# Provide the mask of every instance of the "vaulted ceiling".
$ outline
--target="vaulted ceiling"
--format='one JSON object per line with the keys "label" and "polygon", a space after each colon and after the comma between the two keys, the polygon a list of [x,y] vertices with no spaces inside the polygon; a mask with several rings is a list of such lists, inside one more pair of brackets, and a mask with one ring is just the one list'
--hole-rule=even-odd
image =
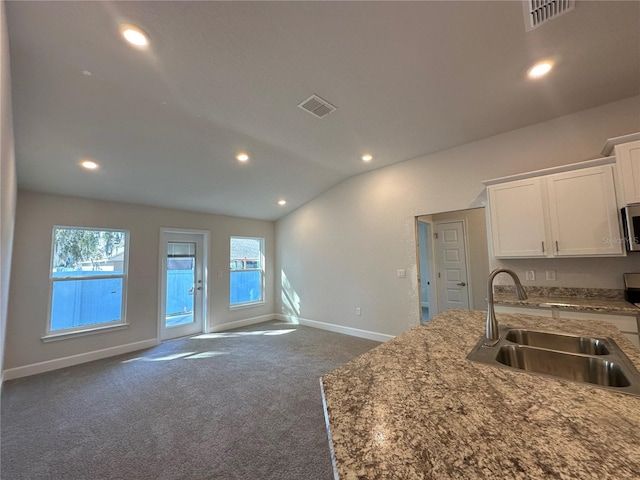
{"label": "vaulted ceiling", "polygon": [[[350,176],[640,93],[640,2],[578,1],[574,10],[527,33],[520,1],[380,2],[6,2],[10,42],[14,122],[19,186],[24,189],[270,220],[277,219]],[[296,106],[314,93],[338,107],[335,112],[319,120]],[[119,35],[121,23],[135,24],[149,35],[148,49],[134,49]],[[527,78],[527,70],[540,59],[554,59],[555,67],[547,77],[534,81]],[[78,167],[84,157],[94,158],[100,167],[93,172]],[[234,158],[240,150],[249,153],[250,161],[241,164]],[[375,157],[367,164],[360,159],[366,151]]]}

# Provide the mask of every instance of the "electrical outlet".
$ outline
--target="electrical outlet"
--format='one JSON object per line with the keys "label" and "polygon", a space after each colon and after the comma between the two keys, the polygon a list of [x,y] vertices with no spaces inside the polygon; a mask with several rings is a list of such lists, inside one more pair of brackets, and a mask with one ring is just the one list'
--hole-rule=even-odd
{"label": "electrical outlet", "polygon": [[361,316],[361,309],[360,307],[356,307],[356,316]]}
{"label": "electrical outlet", "polygon": [[535,279],[535,271],[533,270],[526,270],[525,272],[525,276],[526,280],[534,281]]}
{"label": "electrical outlet", "polygon": [[405,269],[398,269],[397,272],[397,277],[400,278],[404,278],[406,277],[406,273]]}
{"label": "electrical outlet", "polygon": [[221,270],[217,272],[218,279],[219,278],[223,278],[223,271]]}
{"label": "electrical outlet", "polygon": [[546,270],[546,280],[551,281],[555,281],[556,279],[556,271],[554,270]]}

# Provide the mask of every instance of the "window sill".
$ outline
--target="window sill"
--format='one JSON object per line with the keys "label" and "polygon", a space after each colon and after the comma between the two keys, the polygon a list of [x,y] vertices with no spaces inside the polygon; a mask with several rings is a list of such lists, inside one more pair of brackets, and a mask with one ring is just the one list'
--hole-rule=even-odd
{"label": "window sill", "polygon": [[111,331],[123,329],[127,328],[130,325],[127,323],[122,323],[115,325],[103,326],[90,328],[68,332],[60,333],[55,333],[43,336],[41,339],[44,343],[46,343],[84,336]]}
{"label": "window sill", "polygon": [[229,306],[229,310],[237,310],[249,308],[254,307],[262,306],[266,305],[267,302],[263,300],[264,301],[258,301],[249,303],[245,303],[233,305]]}

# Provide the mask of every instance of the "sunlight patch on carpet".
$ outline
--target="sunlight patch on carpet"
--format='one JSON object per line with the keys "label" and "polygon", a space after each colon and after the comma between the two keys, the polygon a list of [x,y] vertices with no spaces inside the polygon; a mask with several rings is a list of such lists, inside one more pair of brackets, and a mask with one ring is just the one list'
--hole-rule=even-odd
{"label": "sunlight patch on carpet", "polygon": [[213,333],[198,335],[190,338],[195,339],[204,339],[227,338],[232,338],[250,336],[271,336],[284,335],[295,331],[297,329],[282,329],[278,330],[249,331],[236,332],[218,333]]}

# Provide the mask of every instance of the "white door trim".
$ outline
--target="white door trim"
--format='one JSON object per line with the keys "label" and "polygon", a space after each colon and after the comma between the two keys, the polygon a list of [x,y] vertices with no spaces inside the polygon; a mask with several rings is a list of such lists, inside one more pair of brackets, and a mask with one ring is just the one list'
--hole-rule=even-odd
{"label": "white door trim", "polygon": [[203,252],[202,263],[203,263],[202,276],[202,293],[201,297],[202,321],[202,333],[207,333],[209,324],[208,315],[208,260],[209,240],[210,232],[206,230],[188,229],[179,228],[161,227],[159,235],[159,254],[158,295],[157,336],[157,342],[162,342],[162,327],[165,321],[165,283],[164,274],[165,248],[164,243],[166,234],[175,234],[200,235],[202,239]]}

